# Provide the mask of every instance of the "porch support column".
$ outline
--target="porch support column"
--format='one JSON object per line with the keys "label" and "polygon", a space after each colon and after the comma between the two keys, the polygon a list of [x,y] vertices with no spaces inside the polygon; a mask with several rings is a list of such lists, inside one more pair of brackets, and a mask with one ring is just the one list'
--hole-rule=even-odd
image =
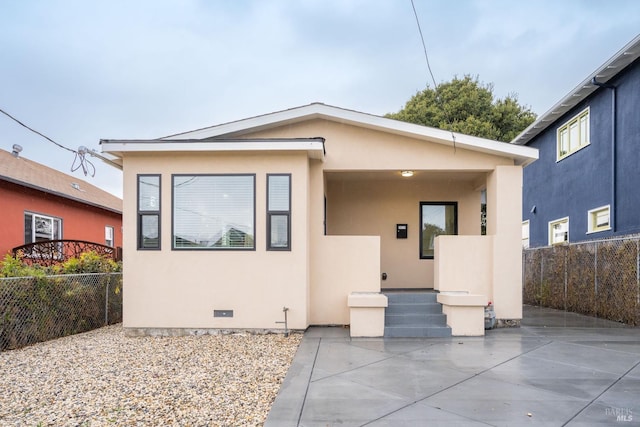
{"label": "porch support column", "polygon": [[488,174],[487,181],[487,235],[494,235],[493,250],[493,295],[491,296],[498,321],[504,325],[517,324],[522,317],[522,250],[521,246],[522,198],[522,166],[497,166],[494,171]]}

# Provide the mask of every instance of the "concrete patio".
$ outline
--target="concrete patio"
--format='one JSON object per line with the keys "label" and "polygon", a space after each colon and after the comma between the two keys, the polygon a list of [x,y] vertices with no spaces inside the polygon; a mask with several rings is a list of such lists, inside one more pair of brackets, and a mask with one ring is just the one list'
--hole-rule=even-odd
{"label": "concrete patio", "polygon": [[409,426],[540,425],[555,426],[632,425],[640,423],[640,328],[631,328],[617,323],[550,309],[525,306],[522,328],[488,330],[485,337],[406,339],[351,339],[346,328],[311,328],[307,330],[264,426]]}

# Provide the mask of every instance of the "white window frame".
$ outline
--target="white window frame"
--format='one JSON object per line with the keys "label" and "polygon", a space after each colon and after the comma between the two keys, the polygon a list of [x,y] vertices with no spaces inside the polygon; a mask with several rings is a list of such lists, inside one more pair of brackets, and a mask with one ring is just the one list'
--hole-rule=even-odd
{"label": "white window frame", "polygon": [[[558,162],[578,151],[584,148],[590,144],[590,107],[587,107],[558,128],[556,133],[557,137],[556,152]],[[574,125],[576,126],[576,134],[572,136],[572,132],[571,130]],[[585,118],[584,123],[581,119]],[[580,125],[584,124],[584,128]],[[577,138],[577,142],[573,140]]]}
{"label": "white window frame", "polygon": [[114,227],[112,226],[105,226],[105,245],[110,247],[114,247],[115,244],[114,239]]}
{"label": "white window frame", "polygon": [[[595,233],[604,231],[611,230],[611,212],[610,205],[607,205],[592,209],[588,211],[588,229],[587,234]],[[598,227],[596,219],[598,213],[602,213],[607,212],[608,216],[608,220],[607,225]]]}
{"label": "white window frame", "polygon": [[[27,211],[23,214],[26,216],[28,215],[32,217],[30,218],[31,226],[31,242],[25,242],[25,244],[31,243],[35,243],[42,240],[38,240],[38,237],[43,238],[43,240],[58,240],[62,239],[62,219],[60,218],[40,214],[32,212]],[[40,236],[37,235],[36,224],[37,219],[48,221],[50,221],[51,225],[51,230],[46,237],[41,231]],[[57,224],[57,236],[56,233],[56,222]]]}
{"label": "white window frame", "polygon": [[[567,243],[569,242],[569,216],[551,221],[549,221],[548,226],[548,239],[549,245],[553,245]],[[554,238],[554,226],[558,224],[566,224],[566,236],[565,234],[566,239],[561,241],[556,241]]]}
{"label": "white window frame", "polygon": [[[527,250],[530,246],[530,220],[526,220],[522,222],[522,247]],[[525,232],[526,229],[526,234]]]}

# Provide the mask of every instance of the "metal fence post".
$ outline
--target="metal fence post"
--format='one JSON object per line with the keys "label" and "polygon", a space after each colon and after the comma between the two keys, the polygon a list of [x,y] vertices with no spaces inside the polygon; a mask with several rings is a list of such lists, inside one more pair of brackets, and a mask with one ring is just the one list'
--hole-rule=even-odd
{"label": "metal fence post", "polygon": [[567,308],[567,288],[568,284],[569,264],[569,254],[570,250],[568,245],[565,250],[564,265],[564,286],[563,305],[565,312]]}
{"label": "metal fence post", "polygon": [[540,278],[540,282],[539,287],[540,285],[539,293],[542,297],[544,277],[544,252],[542,252],[541,259]]}
{"label": "metal fence post", "polygon": [[637,297],[637,304],[640,305],[640,240],[636,240],[636,267]]}
{"label": "metal fence post", "polygon": [[109,313],[108,309],[109,295],[109,285],[111,280],[111,276],[109,273],[108,278],[108,280],[106,280],[105,302],[105,326],[109,325],[108,321],[108,317]]}
{"label": "metal fence post", "polygon": [[595,312],[595,313],[597,317],[598,309],[598,243],[597,241],[595,242],[594,259],[594,306],[593,308]]}

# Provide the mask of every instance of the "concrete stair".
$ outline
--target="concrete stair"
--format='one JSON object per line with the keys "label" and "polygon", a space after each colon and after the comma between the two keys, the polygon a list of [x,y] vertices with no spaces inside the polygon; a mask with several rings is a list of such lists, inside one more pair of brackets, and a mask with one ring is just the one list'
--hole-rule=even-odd
{"label": "concrete stair", "polygon": [[446,325],[446,315],[442,313],[442,305],[437,302],[437,293],[430,290],[382,290],[388,299],[388,306],[385,311],[385,337],[451,337],[451,328]]}

